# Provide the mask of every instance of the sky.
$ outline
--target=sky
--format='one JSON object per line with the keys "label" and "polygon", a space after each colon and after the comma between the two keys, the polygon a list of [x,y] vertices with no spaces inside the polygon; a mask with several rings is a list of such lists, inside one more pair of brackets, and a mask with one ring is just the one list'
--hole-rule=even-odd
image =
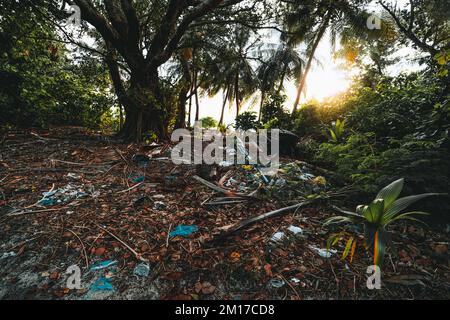
{"label": "sky", "polygon": [[[320,101],[346,91],[351,85],[355,71],[341,68],[342,60],[337,60],[333,59],[330,38],[327,33],[324,38],[320,43],[316,53],[315,57],[321,64],[313,64],[306,83],[307,90],[306,96],[302,95],[300,103],[308,101],[312,99]],[[214,97],[200,97],[200,118],[209,116],[219,120],[224,95],[220,93]],[[397,64],[391,67],[388,71],[392,76],[406,70],[414,70],[419,69],[417,65],[410,62],[412,59],[401,59]],[[287,100],[285,104],[285,109],[292,110],[296,95],[296,86],[292,81],[286,84],[285,94],[287,95]],[[248,111],[259,112],[259,92],[257,92],[254,97],[250,98],[242,107],[241,112]],[[234,122],[236,111],[234,103],[231,103],[231,108],[227,105],[225,112],[224,123],[229,124]],[[417,54],[412,48],[402,48],[397,54],[398,56],[412,58]],[[401,7],[408,3],[408,0],[390,1],[396,3]],[[368,9],[380,12],[378,7],[374,6]],[[195,113],[193,110],[191,120],[192,124]]]}
{"label": "sky", "polygon": [[[302,95],[299,103],[303,103],[312,99],[320,101],[346,91],[351,85],[355,70],[344,69],[340,66],[343,61],[333,59],[329,34],[326,34],[317,49],[315,58],[321,64],[313,63],[306,82],[306,95]],[[220,117],[221,108],[223,103],[223,94],[221,93],[213,97],[200,96],[200,118],[207,117],[214,117],[217,121]],[[408,59],[402,59],[388,70],[389,74],[394,75],[406,70],[418,70],[418,65],[410,62],[417,53],[412,48],[403,48],[396,53],[399,57],[408,57]],[[292,111],[297,91],[296,85],[292,82],[285,82],[285,93],[287,97],[285,108]],[[256,92],[255,95],[242,105],[241,112],[248,111],[252,111],[258,113],[260,101],[260,92]],[[236,111],[235,103],[233,102],[225,108],[224,120],[225,124],[231,124],[234,122]],[[272,31],[266,31],[266,37],[263,41],[273,45],[279,43],[279,33]],[[389,0],[393,3],[397,3],[400,8],[408,4],[409,0]],[[376,4],[366,8],[370,11],[380,13],[380,7]],[[83,37],[83,41],[90,45],[94,42],[94,39]],[[191,121],[192,124],[195,116],[195,104],[193,101],[193,107]]]}

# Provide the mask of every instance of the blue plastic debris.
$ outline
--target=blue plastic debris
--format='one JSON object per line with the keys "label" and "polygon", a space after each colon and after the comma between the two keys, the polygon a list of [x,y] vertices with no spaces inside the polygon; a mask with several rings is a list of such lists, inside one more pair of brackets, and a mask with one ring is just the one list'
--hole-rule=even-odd
{"label": "blue plastic debris", "polygon": [[184,225],[179,225],[171,232],[169,234],[170,237],[183,236],[188,236],[193,233],[197,231],[198,231],[198,227],[195,225],[190,226]]}
{"label": "blue plastic debris", "polygon": [[145,176],[141,175],[130,175],[129,178],[130,179],[135,183],[140,183],[144,181],[145,180]]}
{"label": "blue plastic debris", "polygon": [[134,275],[142,277],[148,277],[150,270],[150,266],[144,263],[141,263],[137,265],[134,270]]}
{"label": "blue plastic debris", "polygon": [[117,265],[118,261],[114,260],[108,260],[100,262],[99,262],[93,265],[90,269],[90,271],[95,271],[105,269],[110,267],[113,266]]}
{"label": "blue plastic debris", "polygon": [[109,282],[110,280],[102,276],[96,282],[91,285],[90,289],[92,292],[107,291],[113,291],[115,290],[111,283]]}
{"label": "blue plastic debris", "polygon": [[49,199],[45,198],[40,201],[39,202],[40,205],[47,206],[51,206],[55,204],[57,202],[53,199]]}
{"label": "blue plastic debris", "polygon": [[141,154],[135,154],[132,158],[133,161],[137,162],[139,168],[145,168],[149,165],[150,159],[147,155]]}
{"label": "blue plastic debris", "polygon": [[142,182],[146,179],[145,178],[144,176],[140,176],[135,178],[134,177],[133,182],[138,183]]}

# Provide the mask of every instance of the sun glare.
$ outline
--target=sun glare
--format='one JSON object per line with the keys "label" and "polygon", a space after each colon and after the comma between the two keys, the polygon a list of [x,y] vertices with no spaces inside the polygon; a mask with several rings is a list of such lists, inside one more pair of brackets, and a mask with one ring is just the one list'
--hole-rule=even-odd
{"label": "sun glare", "polygon": [[335,66],[330,66],[330,68],[323,68],[325,69],[318,68],[311,73],[307,83],[306,93],[306,97],[310,99],[315,99],[321,101],[328,97],[336,95],[345,91],[349,88],[350,84],[350,79],[348,79],[348,74],[344,71],[339,69]]}

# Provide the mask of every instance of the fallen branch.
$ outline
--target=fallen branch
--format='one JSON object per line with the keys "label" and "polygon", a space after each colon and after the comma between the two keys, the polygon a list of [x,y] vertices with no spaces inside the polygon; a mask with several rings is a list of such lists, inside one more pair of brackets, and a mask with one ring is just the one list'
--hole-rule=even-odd
{"label": "fallen branch", "polygon": [[204,203],[204,205],[208,206],[221,205],[225,205],[234,204],[243,203],[247,201],[245,200],[233,200],[231,201],[213,201]]}
{"label": "fallen branch", "polygon": [[68,169],[52,168],[22,168],[24,169],[19,169],[7,170],[8,174],[12,173],[39,172],[61,172],[78,173],[94,175],[96,175],[103,172],[102,171],[96,172],[81,170]]}
{"label": "fallen branch", "polygon": [[68,205],[65,206],[60,208],[51,209],[47,209],[31,211],[23,211],[15,213],[10,213],[5,215],[5,217],[13,217],[23,215],[25,215],[37,213],[50,212],[59,211],[65,209]]}
{"label": "fallen branch", "polygon": [[227,228],[225,233],[220,235],[211,241],[216,241],[227,237],[238,231],[243,229],[253,224],[268,218],[281,215],[290,211],[295,210],[310,204],[314,201],[312,200],[307,200],[298,204],[283,208],[279,209],[266,213],[244,220],[238,223]]}
{"label": "fallen branch", "polygon": [[43,141],[55,141],[58,139],[45,138],[33,132],[30,132],[30,135],[34,136],[39,139]]}

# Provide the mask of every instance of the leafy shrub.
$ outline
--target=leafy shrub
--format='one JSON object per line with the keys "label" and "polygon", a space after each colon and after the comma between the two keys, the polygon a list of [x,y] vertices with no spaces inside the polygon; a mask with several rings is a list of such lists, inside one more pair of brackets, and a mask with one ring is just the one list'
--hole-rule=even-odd
{"label": "leafy shrub", "polygon": [[257,129],[261,126],[257,119],[257,115],[253,112],[244,112],[242,113],[236,117],[235,124],[235,129],[238,129],[246,131],[246,130]]}
{"label": "leafy shrub", "polygon": [[283,105],[286,100],[286,96],[277,94],[271,94],[268,98],[262,109],[261,120],[265,128],[270,129],[274,128],[277,129],[289,129],[291,120],[290,115],[283,107]]}
{"label": "leafy shrub", "polygon": [[[378,266],[382,264],[388,242],[387,226],[394,222],[401,220],[409,220],[418,221],[415,216],[428,214],[424,212],[414,211],[405,213],[402,211],[419,200],[432,196],[441,195],[437,193],[428,193],[398,198],[403,189],[404,179],[400,179],[391,183],[380,191],[372,202],[368,205],[359,205],[355,212],[340,210],[346,216],[337,216],[329,218],[325,224],[340,223],[363,223],[365,232],[364,240],[366,249],[373,248],[374,264]],[[344,251],[344,259],[346,253],[348,253],[347,247],[352,245],[350,239]]]}
{"label": "leafy shrub", "polygon": [[218,126],[218,122],[212,117],[205,117],[199,120],[202,122],[202,127],[206,129],[216,128]]}

